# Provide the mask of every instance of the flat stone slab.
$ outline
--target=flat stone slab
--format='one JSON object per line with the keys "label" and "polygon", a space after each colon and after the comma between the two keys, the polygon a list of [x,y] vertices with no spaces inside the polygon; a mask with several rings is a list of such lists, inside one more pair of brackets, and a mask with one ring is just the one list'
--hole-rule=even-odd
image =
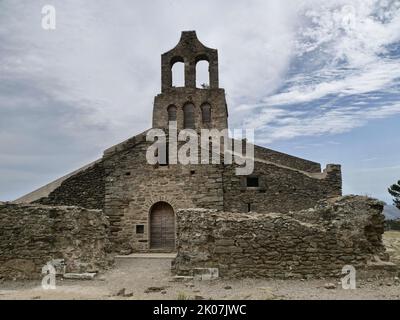
{"label": "flat stone slab", "polygon": [[218,278],[219,278],[219,269],[217,268],[194,268],[193,270],[194,280],[198,280],[205,281],[214,280]]}
{"label": "flat stone slab", "polygon": [[177,276],[172,277],[172,282],[187,282],[192,280],[195,278],[192,276],[181,276],[177,275]]}
{"label": "flat stone slab", "polygon": [[96,275],[96,273],[65,273],[63,276],[63,278],[68,279],[85,280],[93,280]]}

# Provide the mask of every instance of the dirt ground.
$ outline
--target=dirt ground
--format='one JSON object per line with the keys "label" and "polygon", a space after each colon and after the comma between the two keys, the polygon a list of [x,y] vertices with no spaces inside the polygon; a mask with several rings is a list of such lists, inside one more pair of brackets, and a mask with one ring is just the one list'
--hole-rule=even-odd
{"label": "dirt ground", "polygon": [[[396,279],[358,281],[356,290],[343,290],[339,281],[335,282],[331,280],[267,280],[253,279],[201,281],[177,282],[173,280],[169,271],[170,261],[166,259],[137,259],[120,261],[116,268],[98,276],[93,280],[65,280],[57,279],[55,290],[42,290],[40,281],[9,281],[0,283],[0,299],[182,299],[214,299],[238,299],[242,300],[253,299],[271,300],[276,299],[400,299],[400,281]],[[385,232],[384,241],[393,260],[400,261],[400,232]],[[336,285],[336,289],[325,289],[327,282]]]}
{"label": "dirt ground", "polygon": [[384,233],[383,241],[390,256],[390,260],[398,265],[400,265],[400,231],[388,231]]}

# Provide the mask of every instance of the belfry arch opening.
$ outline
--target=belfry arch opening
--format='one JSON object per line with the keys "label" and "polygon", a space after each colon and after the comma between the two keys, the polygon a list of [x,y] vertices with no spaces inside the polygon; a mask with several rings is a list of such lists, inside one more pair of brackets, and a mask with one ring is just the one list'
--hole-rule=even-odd
{"label": "belfry arch opening", "polygon": [[185,85],[185,68],[184,61],[182,58],[176,57],[178,58],[174,58],[171,62],[172,84],[173,87],[184,87]]}
{"label": "belfry arch opening", "polygon": [[209,66],[209,62],[206,60],[199,60],[196,64],[196,87],[199,88],[206,89],[210,88],[210,79]]}

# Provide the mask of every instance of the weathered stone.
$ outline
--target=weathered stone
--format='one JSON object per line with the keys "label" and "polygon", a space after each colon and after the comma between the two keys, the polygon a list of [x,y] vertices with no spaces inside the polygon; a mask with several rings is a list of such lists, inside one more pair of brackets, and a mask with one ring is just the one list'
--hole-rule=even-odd
{"label": "weathered stone", "polygon": [[126,291],[126,289],[124,288],[120,289],[116,294],[116,296],[124,296]]}
{"label": "weathered stone", "polygon": [[199,280],[204,281],[214,280],[218,278],[219,276],[219,269],[217,268],[194,268],[193,271],[193,275],[195,280]]}
{"label": "weathered stone", "polygon": [[71,273],[82,273],[107,267],[108,261],[106,250],[109,245],[107,234],[108,220],[101,211],[75,207],[58,207],[35,204],[21,204],[1,203],[0,208],[0,277],[11,279],[41,278],[42,267],[49,263],[55,267],[56,274]]}
{"label": "weathered stone", "polygon": [[222,246],[215,247],[214,252],[215,253],[237,253],[242,252],[242,249],[238,247],[232,246],[227,246],[229,247],[223,246]]}
{"label": "weathered stone", "polygon": [[[380,259],[386,257],[385,248],[381,240],[384,221],[382,214],[383,204],[377,200],[360,196],[347,196],[320,202],[312,209],[291,212],[287,214],[275,213],[258,213],[246,214],[186,209],[177,212],[178,236],[178,253],[173,265],[173,271],[178,274],[183,273],[197,273],[200,268],[220,267],[220,277],[260,277],[293,278],[340,277],[343,266],[351,264],[359,271],[377,269],[381,271],[395,272],[394,264]],[[208,235],[214,240],[204,244],[198,244],[191,241],[190,235],[195,233],[197,236]],[[198,254],[203,259],[197,259]],[[228,232],[231,236],[227,239]]]}
{"label": "weathered stone", "polygon": [[93,280],[96,275],[96,273],[65,273],[62,278],[69,279],[86,280]]}
{"label": "weathered stone", "polygon": [[172,281],[177,282],[185,282],[193,280],[194,277],[192,276],[174,276],[172,279]]}
{"label": "weathered stone", "polygon": [[235,244],[234,240],[230,239],[219,239],[221,240],[216,240],[215,243],[217,246],[231,246]]}
{"label": "weathered stone", "polygon": [[325,285],[324,283],[324,288],[327,289],[336,289],[336,285],[333,283],[326,283]]}
{"label": "weathered stone", "polygon": [[165,290],[165,287],[149,287],[143,292],[147,293],[160,292]]}

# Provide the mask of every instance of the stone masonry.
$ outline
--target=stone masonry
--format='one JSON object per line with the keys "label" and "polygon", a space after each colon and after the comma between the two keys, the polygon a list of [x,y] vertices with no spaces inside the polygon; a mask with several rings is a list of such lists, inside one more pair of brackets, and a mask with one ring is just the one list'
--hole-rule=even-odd
{"label": "stone masonry", "polygon": [[102,211],[76,207],[58,206],[47,206],[35,204],[20,204],[0,203],[0,278],[11,279],[15,278],[20,279],[40,278],[42,267],[48,262],[54,259],[65,259],[66,272],[94,272],[107,266],[107,252],[109,245],[107,234],[108,222]]}
{"label": "stone masonry", "polygon": [[[333,277],[340,276],[343,265],[352,265],[359,271],[364,271],[378,262],[389,259],[381,240],[384,229],[383,203],[374,199],[358,196],[347,196],[327,201],[323,201],[313,208],[284,214],[274,213],[230,213],[204,209],[192,209],[180,210],[177,214],[177,255],[174,265],[174,272],[183,275],[191,275],[196,268],[218,268],[220,277],[261,277],[284,278]],[[381,266],[386,266],[390,271],[395,266],[382,261]]]}
{"label": "stone masonry", "polygon": [[97,162],[85,170],[74,175],[62,182],[60,186],[51,192],[47,196],[34,201],[34,203],[39,203],[47,205],[70,205],[93,209],[104,209],[105,186],[104,182],[105,172],[102,162]]}

